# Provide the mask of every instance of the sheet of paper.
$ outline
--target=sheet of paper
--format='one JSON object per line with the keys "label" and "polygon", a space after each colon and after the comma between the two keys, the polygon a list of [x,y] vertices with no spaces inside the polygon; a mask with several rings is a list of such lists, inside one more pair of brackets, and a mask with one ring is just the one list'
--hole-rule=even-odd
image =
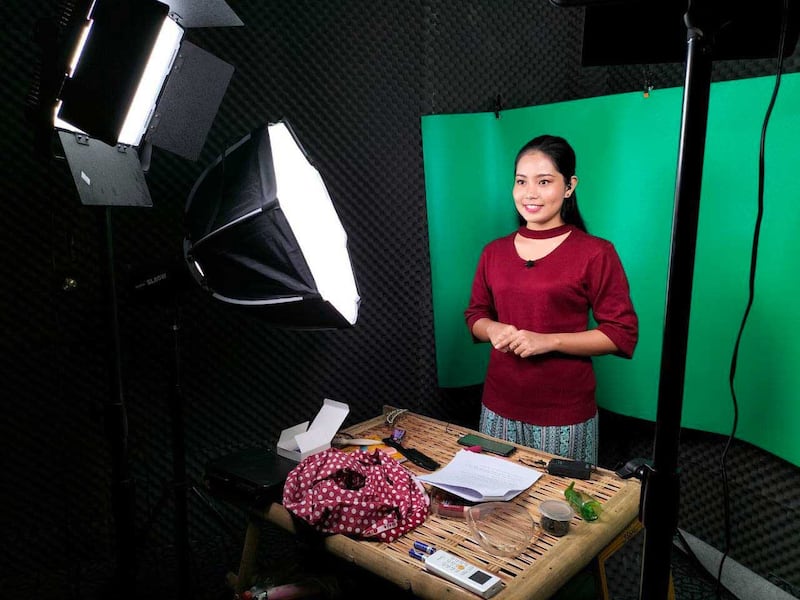
{"label": "sheet of paper", "polygon": [[416,477],[419,481],[433,485],[471,501],[481,501],[510,500],[537,481],[543,473],[535,469],[523,466],[506,459],[465,450],[460,450],[447,465],[433,473]]}

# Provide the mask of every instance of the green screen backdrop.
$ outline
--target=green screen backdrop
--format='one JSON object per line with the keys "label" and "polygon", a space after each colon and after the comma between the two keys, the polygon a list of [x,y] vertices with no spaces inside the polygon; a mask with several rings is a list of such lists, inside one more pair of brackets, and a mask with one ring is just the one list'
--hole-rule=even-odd
{"label": "green screen backdrop", "polygon": [[[463,318],[479,253],[486,242],[517,229],[517,218],[511,193],[515,152],[529,139],[543,133],[563,136],[574,146],[578,160],[578,202],[590,232],[613,242],[625,266],[640,324],[640,340],[632,361],[609,356],[595,358],[600,406],[624,415],[655,421],[683,91],[680,87],[653,91],[647,98],[638,92],[504,111],[497,118],[494,113],[425,116],[421,119],[429,228],[437,367],[440,387],[456,387],[481,383],[488,362],[489,344],[473,344]],[[712,84],[711,91],[686,369],[682,426],[725,434],[730,432],[734,415],[729,383],[730,360],[747,299],[751,248],[757,209],[758,158],[761,128],[774,84],[774,76]],[[740,348],[735,387],[741,415],[736,435],[800,466],[800,319],[796,305],[800,297],[800,74],[784,75],[768,129],[766,149],[765,210],[758,257],[755,299]]]}

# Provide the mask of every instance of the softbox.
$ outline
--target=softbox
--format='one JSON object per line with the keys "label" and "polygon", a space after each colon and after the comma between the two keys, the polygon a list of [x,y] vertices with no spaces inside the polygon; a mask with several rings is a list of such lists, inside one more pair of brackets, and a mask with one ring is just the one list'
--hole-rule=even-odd
{"label": "softbox", "polygon": [[198,283],[216,299],[248,310],[266,322],[280,327],[317,328],[349,327],[355,324],[360,300],[347,248],[347,238],[320,173],[314,167],[286,121],[260,127],[229,148],[210,165],[195,183],[186,205],[186,235],[184,250],[189,269]]}

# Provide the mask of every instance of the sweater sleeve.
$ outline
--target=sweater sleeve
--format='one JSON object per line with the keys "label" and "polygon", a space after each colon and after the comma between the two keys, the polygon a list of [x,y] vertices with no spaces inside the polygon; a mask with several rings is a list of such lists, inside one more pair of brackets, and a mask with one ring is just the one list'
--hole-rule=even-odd
{"label": "sweater sleeve", "polygon": [[612,244],[608,242],[603,251],[595,256],[588,273],[589,288],[593,316],[599,330],[609,337],[618,349],[618,355],[631,359],[638,340],[638,319],[631,300],[628,281],[618,255]]}
{"label": "sweater sleeve", "polygon": [[489,318],[496,321],[496,311],[492,292],[487,277],[487,265],[488,261],[487,252],[485,248],[480,257],[471,289],[471,294],[469,304],[464,313],[467,326],[471,335],[474,323],[481,318]]}

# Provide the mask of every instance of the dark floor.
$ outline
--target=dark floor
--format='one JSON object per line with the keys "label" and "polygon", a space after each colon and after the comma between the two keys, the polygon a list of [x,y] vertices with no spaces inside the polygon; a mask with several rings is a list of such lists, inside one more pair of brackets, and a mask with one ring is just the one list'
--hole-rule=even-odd
{"label": "dark floor", "polygon": [[[719,596],[717,592],[716,581],[708,574],[695,567],[683,553],[675,551],[672,568],[676,600],[734,600],[734,596],[722,590]],[[610,600],[638,600],[640,567],[637,541],[635,537],[630,548],[620,550],[606,565]],[[380,591],[381,597],[411,599],[413,595],[403,593],[377,578],[370,576],[366,578],[362,572],[349,573],[343,580],[342,597],[359,597],[358,591],[363,589],[366,584],[372,592]],[[593,600],[599,597],[596,574],[593,568],[589,567],[573,578],[552,600]]]}
{"label": "dark floor", "polygon": [[[412,600],[415,596],[364,570],[296,541],[283,532],[265,530],[263,544],[272,547],[260,556],[261,579],[266,587],[294,581],[317,581],[324,591],[318,598],[343,598],[380,597],[384,599]],[[607,560],[606,565],[610,600],[639,600],[640,559],[643,533],[640,533]],[[718,593],[715,579],[693,563],[690,558],[676,547],[671,560],[676,600],[735,600],[734,596],[723,590]],[[596,587],[596,572],[590,567],[576,575],[552,600],[593,600],[599,597]],[[200,585],[204,592],[192,597],[210,600],[231,600],[232,596],[228,589],[218,581],[208,581]]]}
{"label": "dark floor", "polygon": [[[174,554],[169,549],[159,553],[150,552],[146,561],[138,565],[139,576],[133,597],[127,595],[109,583],[112,563],[85,565],[70,572],[54,572],[32,578],[20,574],[19,578],[0,582],[0,600],[49,599],[99,600],[109,598],[126,598],[214,600],[233,600],[234,595],[226,583],[226,574],[237,568],[245,522],[242,514],[241,530],[235,525],[231,525],[229,534],[213,540],[194,541],[191,545],[191,581],[179,590],[174,581]],[[414,596],[377,576],[341,560],[274,527],[264,526],[260,547],[258,580],[266,587],[296,582],[315,583],[323,591],[313,597],[327,600],[371,597],[384,599],[413,600]],[[606,561],[610,600],[638,600],[642,532]],[[671,558],[676,600],[736,600],[734,596],[723,591],[718,595],[713,577],[699,568],[682,552],[676,548]],[[592,568],[587,568],[566,585],[552,600],[592,600],[599,597],[595,587],[595,573]]]}

